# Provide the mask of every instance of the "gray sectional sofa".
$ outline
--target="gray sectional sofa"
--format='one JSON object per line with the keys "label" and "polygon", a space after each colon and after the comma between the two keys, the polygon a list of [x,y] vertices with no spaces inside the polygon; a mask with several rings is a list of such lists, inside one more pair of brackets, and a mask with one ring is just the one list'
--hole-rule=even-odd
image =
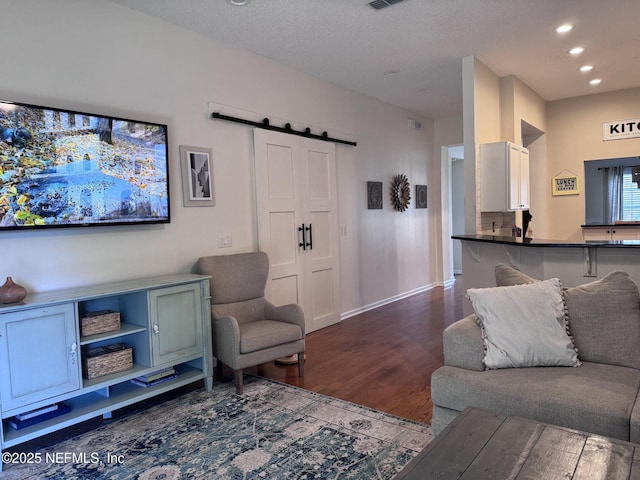
{"label": "gray sectional sofa", "polygon": [[[569,331],[578,353],[580,366],[549,366],[487,370],[484,363],[485,349],[485,338],[475,315],[463,318],[446,329],[443,336],[444,346],[444,365],[431,376],[431,392],[433,403],[433,430],[436,435],[467,406],[473,406],[509,415],[514,415],[633,442],[640,443],[640,402],[638,398],[640,387],[640,296],[637,285],[623,272],[613,272],[599,280],[577,287],[563,289]],[[538,281],[506,266],[496,266],[496,281],[498,286],[529,284]]]}

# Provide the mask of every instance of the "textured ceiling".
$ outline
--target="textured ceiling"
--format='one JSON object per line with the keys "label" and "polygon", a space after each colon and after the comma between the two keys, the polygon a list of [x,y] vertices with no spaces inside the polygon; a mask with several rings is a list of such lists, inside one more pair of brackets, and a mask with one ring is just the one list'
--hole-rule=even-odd
{"label": "textured ceiling", "polygon": [[[266,57],[277,62],[430,118],[445,118],[460,115],[462,111],[462,57],[474,55],[500,76],[515,75],[547,101],[555,100],[640,86],[640,0],[408,0],[378,11],[368,6],[368,0],[253,0],[245,7],[233,6],[222,0],[109,0]],[[552,30],[565,21],[577,25],[569,34],[560,36]],[[578,58],[571,58],[566,52],[577,44],[586,47],[585,52]],[[590,74],[580,73],[577,68],[586,62],[596,66]],[[602,83],[595,87],[588,85],[588,78],[601,77]],[[388,71],[398,71],[396,76],[383,75]]]}

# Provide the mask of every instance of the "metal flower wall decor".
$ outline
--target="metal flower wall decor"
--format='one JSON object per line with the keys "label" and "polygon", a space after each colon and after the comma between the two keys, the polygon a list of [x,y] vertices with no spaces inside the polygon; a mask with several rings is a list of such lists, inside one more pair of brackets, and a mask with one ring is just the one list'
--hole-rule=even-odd
{"label": "metal flower wall decor", "polygon": [[407,178],[403,173],[395,176],[391,184],[391,199],[395,209],[403,213],[407,209],[411,199],[410,189],[410,185]]}

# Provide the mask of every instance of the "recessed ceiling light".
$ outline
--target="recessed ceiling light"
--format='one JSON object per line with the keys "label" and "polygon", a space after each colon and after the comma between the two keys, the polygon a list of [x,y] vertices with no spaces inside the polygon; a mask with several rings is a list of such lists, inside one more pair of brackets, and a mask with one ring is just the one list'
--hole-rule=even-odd
{"label": "recessed ceiling light", "polygon": [[584,48],[582,47],[576,47],[569,50],[569,53],[572,55],[578,55],[584,52]]}
{"label": "recessed ceiling light", "polygon": [[600,79],[593,79],[588,82],[592,85],[597,85],[601,83],[603,81]]}
{"label": "recessed ceiling light", "polygon": [[382,73],[386,76],[396,76],[400,73],[399,72],[398,70],[389,70]]}
{"label": "recessed ceiling light", "polygon": [[555,29],[556,33],[560,33],[560,34],[569,32],[570,31],[573,29],[573,25],[567,24],[563,24]]}
{"label": "recessed ceiling light", "polygon": [[588,72],[592,70],[593,70],[594,66],[592,65],[585,65],[583,66],[582,66],[578,69],[582,72]]}
{"label": "recessed ceiling light", "polygon": [[227,3],[234,6],[244,6],[249,4],[251,0],[227,0]]}

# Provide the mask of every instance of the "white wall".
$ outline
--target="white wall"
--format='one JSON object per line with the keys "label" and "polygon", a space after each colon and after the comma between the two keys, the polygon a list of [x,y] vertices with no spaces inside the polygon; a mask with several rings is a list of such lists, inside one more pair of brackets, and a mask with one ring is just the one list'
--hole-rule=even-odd
{"label": "white wall", "polygon": [[[479,233],[489,230],[494,213],[482,213],[476,210],[480,196],[479,164],[481,160],[476,158],[478,144],[502,141],[509,141],[521,145],[523,141],[522,125],[524,121],[537,132],[547,135],[527,135],[527,144],[530,154],[530,178],[531,212],[534,218],[531,225],[534,237],[545,238],[549,237],[548,217],[549,213],[547,189],[549,182],[547,155],[548,127],[547,118],[547,105],[535,92],[513,75],[500,78],[484,64],[473,57],[464,57],[463,79],[465,98],[464,111],[465,133],[465,190],[467,200],[474,191],[474,198],[465,202],[465,227],[468,233]],[[515,224],[519,221],[514,214],[510,213],[509,221]],[[472,224],[468,223],[472,220],[476,221]]]}
{"label": "white wall", "polygon": [[[251,128],[208,118],[208,102],[216,102],[311,126],[335,136],[358,141],[358,147],[337,146],[340,219],[348,235],[341,237],[342,307],[343,313],[437,283],[434,259],[438,258],[435,209],[416,210],[413,203],[406,213],[395,213],[387,200],[383,210],[366,210],[366,180],[383,181],[386,195],[393,175],[404,172],[413,184],[436,185],[440,177],[434,177],[434,123],[418,117],[424,127],[420,132],[407,127],[408,112],[282,66],[265,59],[105,1],[65,0],[4,0],[2,8],[3,26],[0,30],[0,44],[5,46],[5,62],[0,72],[0,98],[17,101],[165,123],[169,126],[172,222],[168,225],[88,228],[30,232],[1,232],[0,244],[3,254],[0,275],[10,276],[33,292],[72,286],[174,272],[189,272],[198,256],[255,250],[257,241],[253,188],[253,149]],[[212,147],[217,206],[211,208],[182,208],[178,148],[180,144]],[[218,233],[232,233],[233,248],[217,249],[216,240]]]}
{"label": "white wall", "polygon": [[[630,89],[591,95],[547,103],[548,124],[547,193],[549,199],[546,214],[549,220],[549,238],[582,240],[581,226],[585,221],[585,196],[590,193],[584,190],[584,160],[630,157],[640,155],[640,138],[606,141],[602,141],[602,123],[638,118],[640,113],[640,88]],[[551,196],[551,178],[566,171],[578,175],[581,186],[580,195]]]}
{"label": "white wall", "polygon": [[[544,133],[527,145],[530,152],[531,205],[533,237],[542,238],[582,241],[581,225],[585,222],[585,197],[591,193],[584,189],[584,160],[632,157],[640,155],[640,138],[609,141],[602,141],[602,122],[629,120],[638,118],[638,105],[640,101],[640,88],[595,94],[546,103],[532,90],[513,76],[499,78],[474,57],[464,57],[463,62],[463,81],[465,97],[465,178],[473,173],[476,163],[467,161],[478,143],[509,140],[520,143],[522,120]],[[551,178],[562,173],[578,174],[580,186],[580,195],[551,196]],[[468,201],[465,207],[465,217],[470,219],[476,208]],[[468,195],[476,186],[465,179],[465,189]],[[497,131],[501,137],[494,137]]]}
{"label": "white wall", "polygon": [[445,285],[450,284],[454,277],[454,268],[452,258],[452,242],[450,237],[455,233],[465,233],[461,231],[455,231],[452,222],[452,193],[449,187],[451,182],[451,146],[460,150],[456,156],[464,157],[464,150],[461,146],[464,140],[463,135],[463,116],[441,119],[435,122],[435,142],[437,149],[434,153],[434,159],[440,158],[440,164],[433,163],[437,171],[433,174],[434,179],[440,177],[439,185],[434,182],[435,189],[431,189],[430,202],[434,209],[436,221],[440,223],[439,229],[441,233],[437,250],[440,256],[437,266],[437,278]]}
{"label": "white wall", "polygon": [[480,203],[480,191],[478,149],[478,144],[501,141],[501,111],[500,78],[485,65],[473,57],[464,57],[463,63],[464,153],[465,217],[465,233],[473,234],[481,230],[481,217],[477,207]]}

